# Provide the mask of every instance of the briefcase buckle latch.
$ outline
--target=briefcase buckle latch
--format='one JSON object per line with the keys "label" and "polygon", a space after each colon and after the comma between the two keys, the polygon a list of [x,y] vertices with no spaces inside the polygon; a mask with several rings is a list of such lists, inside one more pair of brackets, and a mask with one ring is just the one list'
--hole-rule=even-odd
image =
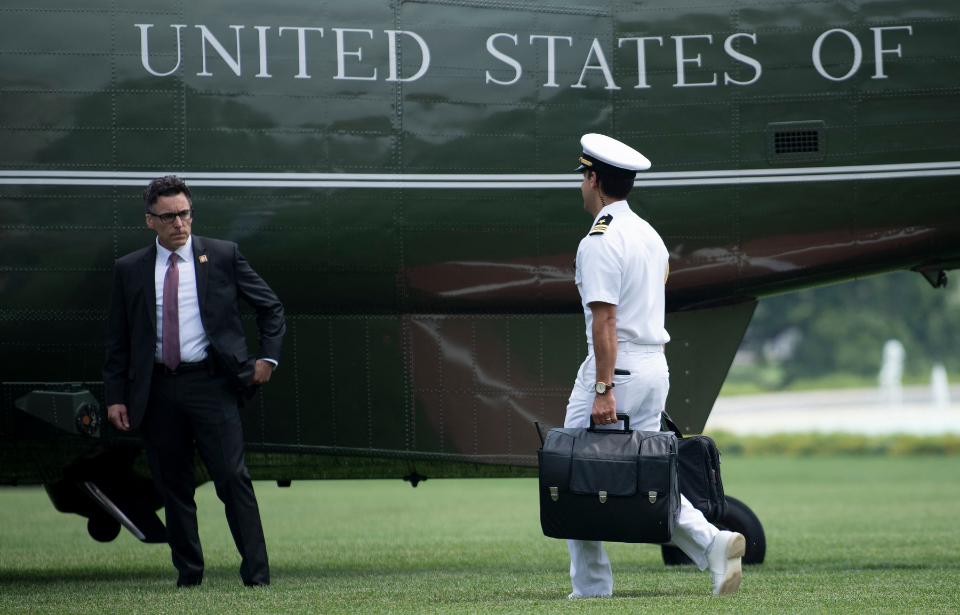
{"label": "briefcase buckle latch", "polygon": [[648,498],[650,503],[652,504],[656,502],[657,496],[657,495],[656,491],[650,491],[648,494]]}
{"label": "briefcase buckle latch", "polygon": [[551,498],[553,501],[557,501],[559,497],[558,488],[559,487],[550,487],[550,494]]}
{"label": "briefcase buckle latch", "polygon": [[599,491],[599,499],[601,503],[605,503],[607,500],[607,492],[605,491]]}

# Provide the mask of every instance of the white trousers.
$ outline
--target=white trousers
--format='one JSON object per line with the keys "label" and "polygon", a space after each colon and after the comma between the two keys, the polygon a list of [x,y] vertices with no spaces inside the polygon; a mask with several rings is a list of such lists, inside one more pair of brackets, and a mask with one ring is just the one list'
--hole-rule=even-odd
{"label": "white trousers", "polygon": [[[660,431],[660,417],[666,401],[669,388],[669,373],[665,357],[659,346],[645,346],[621,343],[618,347],[616,367],[630,372],[630,375],[615,375],[613,391],[616,402],[617,412],[629,415],[631,429],[646,431]],[[567,540],[571,561],[570,573],[574,594],[585,597],[611,595],[613,588],[612,567],[600,541]],[[679,519],[673,534],[673,543],[689,556],[702,571],[707,568],[706,554],[718,531],[682,494]],[[571,428],[588,427],[595,397],[596,363],[592,349],[580,369],[568,403],[564,427]],[[622,422],[608,428],[623,428]]]}

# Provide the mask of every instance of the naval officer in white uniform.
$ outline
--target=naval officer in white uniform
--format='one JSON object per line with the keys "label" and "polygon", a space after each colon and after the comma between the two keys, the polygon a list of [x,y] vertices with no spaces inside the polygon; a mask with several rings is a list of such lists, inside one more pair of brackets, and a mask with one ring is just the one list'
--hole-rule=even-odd
{"label": "naval officer in white uniform", "polygon": [[[584,179],[581,187],[585,210],[595,218],[591,231],[580,243],[576,258],[576,282],[585,312],[588,354],[580,369],[568,403],[564,428],[588,428],[591,415],[598,426],[623,427],[616,422],[616,412],[628,414],[632,430],[658,431],[669,388],[669,373],[663,350],[670,338],[664,327],[665,303],[665,284],[669,274],[667,249],[655,229],[631,210],[626,200],[637,172],[650,168],[650,162],[636,150],[612,138],[598,134],[586,134],[581,140],[583,151],[580,161]],[[746,548],[742,534],[717,530],[681,494],[681,508],[672,541],[703,570],[710,568],[715,594],[736,593],[741,581],[740,559]],[[600,541],[568,540],[573,591],[569,598],[612,596],[613,584],[612,567]]]}

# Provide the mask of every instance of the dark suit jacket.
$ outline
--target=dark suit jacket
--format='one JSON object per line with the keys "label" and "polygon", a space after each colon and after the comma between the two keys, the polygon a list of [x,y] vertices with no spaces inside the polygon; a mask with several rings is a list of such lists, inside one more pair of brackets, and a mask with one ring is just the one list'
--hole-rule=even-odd
{"label": "dark suit jacket", "polygon": [[[240,316],[239,297],[256,309],[259,332],[259,357],[279,361],[285,328],[284,310],[277,296],[244,259],[235,243],[193,235],[194,262],[201,320],[210,343],[208,353],[234,381],[239,392],[249,399],[257,388],[248,384],[252,377],[256,358],[248,350]],[[115,263],[103,373],[106,405],[126,404],[131,428],[137,428],[143,419],[149,395],[157,343],[155,274],[156,244],[119,258]],[[200,256],[206,256],[206,262],[200,262]]]}

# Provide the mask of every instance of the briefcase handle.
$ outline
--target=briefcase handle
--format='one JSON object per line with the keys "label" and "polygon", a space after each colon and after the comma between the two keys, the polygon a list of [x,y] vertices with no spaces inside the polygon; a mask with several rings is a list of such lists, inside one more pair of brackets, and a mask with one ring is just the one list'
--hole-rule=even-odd
{"label": "briefcase handle", "polygon": [[[605,432],[626,433],[631,432],[630,425],[630,420],[628,415],[623,413],[617,413],[616,416],[617,420],[624,422],[624,430],[601,430]],[[596,432],[596,426],[593,419],[592,414],[590,416],[590,425],[588,429],[589,431]]]}

